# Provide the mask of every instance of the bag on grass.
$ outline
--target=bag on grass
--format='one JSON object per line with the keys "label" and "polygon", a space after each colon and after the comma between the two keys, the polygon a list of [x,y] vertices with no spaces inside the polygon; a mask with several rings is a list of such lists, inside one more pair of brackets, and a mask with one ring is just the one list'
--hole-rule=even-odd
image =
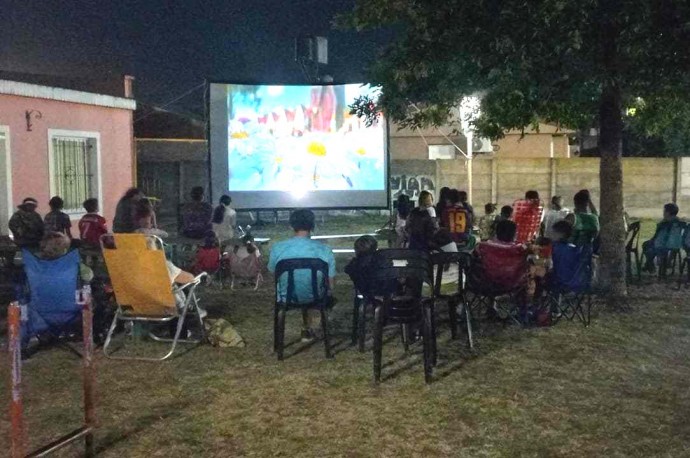
{"label": "bag on grass", "polygon": [[205,320],[205,327],[208,339],[211,345],[215,347],[226,348],[233,347],[244,348],[246,345],[243,339],[231,324],[227,320],[220,318],[222,319],[209,319]]}

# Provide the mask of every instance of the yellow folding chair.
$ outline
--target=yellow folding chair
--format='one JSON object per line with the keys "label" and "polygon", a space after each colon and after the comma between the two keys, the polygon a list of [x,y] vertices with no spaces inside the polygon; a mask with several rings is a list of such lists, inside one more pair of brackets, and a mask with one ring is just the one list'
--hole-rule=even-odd
{"label": "yellow folding chair", "polygon": [[[171,285],[162,241],[159,237],[142,234],[107,234],[101,237],[101,247],[118,307],[112,323],[109,329],[103,349],[105,357],[116,359],[129,359],[149,361],[162,361],[172,356],[178,343],[200,344],[204,338],[204,327],[203,320],[198,311],[197,288],[206,274],[202,273],[191,282],[184,285]],[[111,340],[118,323],[122,321],[155,323],[160,324],[169,322],[178,319],[174,338],[160,338],[150,331],[149,336],[156,341],[171,343],[171,348],[163,357],[115,356],[110,349]],[[201,338],[196,340],[180,339],[186,317],[189,312],[197,316],[201,332]],[[184,295],[183,304],[177,304],[176,296],[181,299]]]}

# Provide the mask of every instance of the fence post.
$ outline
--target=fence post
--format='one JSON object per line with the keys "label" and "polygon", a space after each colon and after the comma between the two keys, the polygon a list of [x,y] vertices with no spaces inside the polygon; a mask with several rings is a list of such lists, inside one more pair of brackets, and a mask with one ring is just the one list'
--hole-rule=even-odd
{"label": "fence post", "polygon": [[672,198],[672,202],[678,204],[680,194],[680,190],[682,179],[682,169],[680,161],[683,159],[679,157],[673,157],[673,163],[674,169],[673,167],[674,174],[673,183]]}
{"label": "fence post", "polygon": [[81,292],[81,298],[77,299],[83,308],[82,314],[83,354],[83,382],[85,426],[88,431],[85,437],[85,456],[90,457],[94,456],[94,446],[93,431],[96,427],[95,402],[95,373],[93,365],[93,340],[92,329],[93,317],[91,291],[89,286],[85,286]]}
{"label": "fence post", "polygon": [[553,157],[550,160],[550,197],[552,198],[557,192],[557,159]]}
{"label": "fence post", "polygon": [[13,458],[20,458],[24,456],[24,438],[23,411],[21,377],[21,306],[16,302],[12,302],[8,309],[8,346],[11,370],[11,404],[10,408],[11,424],[10,456]]}
{"label": "fence post", "polygon": [[498,160],[495,155],[491,160],[491,203],[497,203],[498,201]]}

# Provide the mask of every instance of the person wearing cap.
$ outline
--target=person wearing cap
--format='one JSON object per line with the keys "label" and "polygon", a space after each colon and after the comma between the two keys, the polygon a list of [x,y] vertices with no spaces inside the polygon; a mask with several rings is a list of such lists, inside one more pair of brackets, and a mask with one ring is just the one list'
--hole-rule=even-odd
{"label": "person wearing cap", "polygon": [[36,199],[29,197],[24,199],[21,205],[19,205],[17,210],[11,217],[8,225],[14,239],[15,244],[22,248],[39,248],[44,234],[44,223],[41,217],[36,211],[38,203]]}

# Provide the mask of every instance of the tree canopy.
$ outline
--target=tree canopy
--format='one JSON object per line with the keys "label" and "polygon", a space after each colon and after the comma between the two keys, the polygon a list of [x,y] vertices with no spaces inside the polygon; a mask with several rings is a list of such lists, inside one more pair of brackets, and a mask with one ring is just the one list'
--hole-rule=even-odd
{"label": "tree canopy", "polygon": [[[690,3],[686,0],[575,0],[449,0],[441,2],[426,0],[360,0],[345,22],[359,29],[390,27],[397,31],[397,38],[370,69],[370,81],[384,89],[376,107],[404,126],[419,127],[447,123],[458,100],[469,95],[482,93],[481,115],[474,125],[478,135],[496,138],[511,129],[521,129],[545,121],[573,128],[583,128],[598,125],[598,111],[603,87],[614,83],[620,90],[623,107],[636,107],[635,116],[627,118],[639,133],[650,135],[664,134],[676,127],[687,127],[679,113],[686,114],[690,103],[688,92],[690,88]],[[607,49],[606,33],[615,35],[615,50]]]}

